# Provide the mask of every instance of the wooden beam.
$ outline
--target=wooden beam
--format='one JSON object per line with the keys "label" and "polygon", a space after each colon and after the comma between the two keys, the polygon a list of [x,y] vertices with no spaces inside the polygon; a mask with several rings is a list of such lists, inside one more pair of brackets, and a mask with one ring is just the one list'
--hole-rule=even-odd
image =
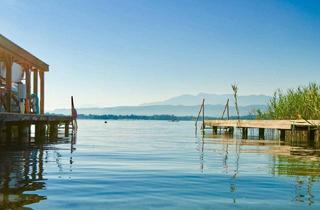
{"label": "wooden beam", "polygon": [[38,97],[38,69],[34,69],[33,72],[33,94],[36,94]]}
{"label": "wooden beam", "polygon": [[39,68],[43,70],[44,71],[49,71],[49,65],[39,59],[24,49],[14,43],[2,35],[0,33],[0,51],[4,51],[5,53],[10,55],[10,56],[14,57],[14,61],[20,64],[27,64],[36,68]]}
{"label": "wooden beam", "polygon": [[26,79],[26,113],[30,113],[30,103],[31,87],[30,71],[30,70],[28,66],[25,67]]}
{"label": "wooden beam", "polygon": [[40,78],[40,114],[44,114],[44,107],[45,91],[44,92],[45,87],[44,76],[44,72],[42,71],[39,72]]}
{"label": "wooden beam", "polygon": [[5,62],[6,70],[6,89],[7,93],[6,100],[7,112],[11,112],[11,107],[12,89],[12,72],[13,58],[10,56],[6,56]]}
{"label": "wooden beam", "polygon": [[28,114],[12,113],[0,112],[0,124],[1,126],[3,122],[4,124],[9,123],[23,123],[23,122],[31,124],[34,123],[43,122],[48,123],[52,122],[63,123],[69,123],[72,121],[72,117],[70,116],[49,115],[40,115]]}

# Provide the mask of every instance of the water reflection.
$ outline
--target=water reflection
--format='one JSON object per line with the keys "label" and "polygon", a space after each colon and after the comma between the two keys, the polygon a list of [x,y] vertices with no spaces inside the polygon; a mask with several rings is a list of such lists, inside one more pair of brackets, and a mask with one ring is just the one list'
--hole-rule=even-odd
{"label": "water reflection", "polygon": [[[44,142],[40,144],[16,142],[8,142],[0,144],[0,207],[4,209],[14,209],[42,201],[48,198],[35,192],[39,190],[45,189],[44,164],[48,158],[48,149],[52,149],[59,157],[59,151],[54,146],[55,144],[66,143],[70,143],[70,139],[59,139],[48,142]],[[71,154],[74,150],[75,137],[71,137]],[[72,156],[70,156],[70,168],[72,164]],[[62,167],[59,162],[57,158],[57,166]],[[28,207],[23,209],[29,209]]]}
{"label": "water reflection", "polygon": [[[210,160],[205,160],[205,158],[210,159],[209,155],[212,148],[217,148],[219,144],[221,149],[220,151],[215,150],[222,158],[222,166],[224,174],[230,176],[229,188],[232,201],[235,205],[237,202],[237,198],[240,198],[237,192],[245,189],[240,190],[237,184],[239,175],[241,176],[240,172],[241,163],[240,165],[241,155],[259,154],[267,156],[272,160],[269,167],[270,175],[277,177],[292,177],[294,193],[292,197],[292,201],[300,203],[300,202],[308,204],[310,206],[315,203],[315,184],[320,182],[320,155],[318,147],[314,144],[308,144],[304,141],[299,140],[295,141],[293,140],[284,142],[280,142],[277,140],[258,140],[254,138],[250,139],[237,139],[237,135],[233,136],[221,134],[217,135],[208,134],[199,141],[201,145],[200,164],[201,172],[205,174],[204,167],[205,169],[204,163]],[[274,133],[270,133],[270,136],[274,136]],[[246,168],[242,170],[245,172]]]}

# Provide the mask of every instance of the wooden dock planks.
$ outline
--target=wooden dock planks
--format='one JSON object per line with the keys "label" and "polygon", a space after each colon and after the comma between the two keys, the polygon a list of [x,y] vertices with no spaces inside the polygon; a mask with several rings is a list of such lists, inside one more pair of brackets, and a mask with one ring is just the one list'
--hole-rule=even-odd
{"label": "wooden dock planks", "polygon": [[56,122],[71,122],[72,120],[71,116],[67,116],[51,115],[41,115],[29,114],[9,113],[0,113],[0,122],[5,124],[8,123],[21,123],[25,122],[32,123],[41,123],[41,122],[45,123]]}
{"label": "wooden dock planks", "polygon": [[320,125],[320,120],[309,120],[310,124],[304,120],[205,120],[204,123],[205,127],[230,127],[247,128],[251,128],[280,129],[289,130],[291,129],[293,125],[299,127],[315,127],[316,125]]}

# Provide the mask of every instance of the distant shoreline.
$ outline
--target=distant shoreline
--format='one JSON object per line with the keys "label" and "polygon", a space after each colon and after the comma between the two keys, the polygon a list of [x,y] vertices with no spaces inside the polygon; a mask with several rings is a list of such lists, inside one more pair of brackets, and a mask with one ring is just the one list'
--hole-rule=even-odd
{"label": "distant shoreline", "polygon": [[[88,114],[90,115],[79,114],[77,119],[83,119],[102,120],[154,120],[173,121],[193,121],[197,118],[194,116],[185,116],[165,115],[117,115],[96,115]],[[257,117],[253,115],[248,115],[246,116],[242,116],[239,118],[244,119],[254,119]],[[206,116],[205,119],[221,119],[217,117],[214,117]],[[231,116],[230,119],[237,119],[237,117],[235,116]]]}

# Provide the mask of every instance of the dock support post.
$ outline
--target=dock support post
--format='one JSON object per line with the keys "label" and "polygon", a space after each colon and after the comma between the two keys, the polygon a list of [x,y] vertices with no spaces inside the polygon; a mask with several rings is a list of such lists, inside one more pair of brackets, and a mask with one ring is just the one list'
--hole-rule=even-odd
{"label": "dock support post", "polygon": [[314,143],[316,139],[315,140],[316,134],[316,130],[312,129],[309,127],[308,128],[308,140],[310,143]]}
{"label": "dock support post", "polygon": [[229,134],[233,136],[234,132],[234,127],[230,127],[228,128]]}
{"label": "dock support post", "polygon": [[69,127],[70,123],[69,122],[65,122],[65,137],[69,137]]}
{"label": "dock support post", "polygon": [[319,146],[320,146],[320,131],[318,127],[317,130],[314,132],[316,132],[315,137],[316,145]]}
{"label": "dock support post", "polygon": [[22,123],[23,124],[19,124],[18,127],[18,136],[19,140],[21,140],[28,141],[29,139],[29,134],[30,136],[29,129],[29,125]]}
{"label": "dock support post", "polygon": [[259,139],[264,140],[265,138],[265,129],[263,128],[259,128]]}
{"label": "dock support post", "polygon": [[248,128],[242,128],[242,139],[247,139],[248,137]]}
{"label": "dock support post", "polygon": [[12,126],[9,124],[7,124],[6,127],[6,139],[7,141],[11,140],[12,136]]}
{"label": "dock support post", "polygon": [[5,128],[4,123],[0,122],[0,143],[3,138],[4,140],[4,126]]}
{"label": "dock support post", "polygon": [[50,123],[49,128],[49,137],[50,139],[54,139],[58,137],[58,124],[56,123]]}
{"label": "dock support post", "polygon": [[213,133],[212,131],[213,135],[217,135],[218,129],[216,126],[214,126],[212,127],[213,131]]}
{"label": "dock support post", "polygon": [[203,125],[202,132],[203,137],[205,134],[205,106],[204,108],[205,104],[204,106],[205,102],[205,99],[203,99],[202,110],[202,121]]}
{"label": "dock support post", "polygon": [[286,138],[285,132],[286,134],[285,130],[281,129],[280,132],[280,139],[281,141],[285,141],[285,136]]}
{"label": "dock support post", "polygon": [[46,128],[45,124],[41,123],[37,124],[35,126],[35,139],[36,141],[40,141],[45,139],[46,132]]}
{"label": "dock support post", "polygon": [[291,142],[292,144],[295,139],[296,141],[296,131],[295,124],[293,124],[291,130]]}

